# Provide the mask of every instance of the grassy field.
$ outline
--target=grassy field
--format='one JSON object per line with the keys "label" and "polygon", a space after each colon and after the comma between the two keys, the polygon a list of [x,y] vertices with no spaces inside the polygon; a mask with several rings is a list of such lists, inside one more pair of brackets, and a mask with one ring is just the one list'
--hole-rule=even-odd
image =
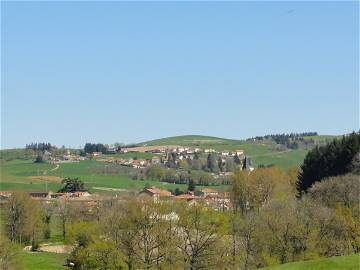
{"label": "grassy field", "polygon": [[24,252],[26,251],[19,253],[19,260],[21,261],[22,269],[27,270],[57,270],[70,269],[67,267],[63,266],[66,262],[66,260],[67,254],[62,254],[43,252]]}
{"label": "grassy field", "polygon": [[[188,185],[182,184],[174,184],[151,180],[139,181],[141,180],[133,180],[125,173],[132,169],[118,165],[113,165],[95,160],[87,160],[75,163],[69,163],[59,164],[58,170],[50,171],[57,166],[53,164],[36,164],[29,160],[17,160],[5,161],[1,161],[0,184],[0,190],[12,190],[41,191],[45,191],[47,186],[49,191],[57,191],[62,186],[60,182],[62,178],[71,177],[77,177],[82,180],[91,191],[95,191],[99,193],[108,193],[107,189],[127,189],[132,188],[137,189],[141,189],[147,184],[161,187],[167,189],[174,189],[177,187],[182,190],[186,189]],[[37,177],[45,178],[42,180],[37,180]],[[115,168],[117,172],[110,172]],[[44,181],[48,177],[49,181]]]}
{"label": "grassy field", "polygon": [[139,143],[140,146],[146,146],[167,145],[171,145],[194,146],[215,145],[222,144],[227,144],[225,145],[234,144],[238,144],[242,142],[243,141],[237,140],[233,140],[215,137],[210,136],[194,135],[185,135],[183,136],[176,136],[158,139],[145,142]]}
{"label": "grassy field", "polygon": [[354,254],[352,255],[335,257],[318,259],[317,260],[303,261],[291,263],[275,266],[263,268],[260,270],[303,270],[307,269],[316,270],[360,270],[360,254]]}
{"label": "grassy field", "polygon": [[[354,255],[336,257],[326,258],[316,260],[304,261],[289,263],[281,265],[263,268],[260,270],[303,270],[307,269],[316,270],[356,270],[360,269],[360,254],[352,254]],[[22,260],[23,269],[30,270],[52,270],[69,269],[63,266],[66,260],[66,254],[61,254],[42,252],[21,252],[19,255],[21,262]]]}

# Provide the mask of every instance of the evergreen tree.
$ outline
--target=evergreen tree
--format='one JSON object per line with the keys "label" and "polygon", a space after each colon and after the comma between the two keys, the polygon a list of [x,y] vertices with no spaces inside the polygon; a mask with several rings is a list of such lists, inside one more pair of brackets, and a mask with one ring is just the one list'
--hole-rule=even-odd
{"label": "evergreen tree", "polygon": [[340,175],[351,171],[351,163],[360,149],[360,133],[354,133],[342,137],[342,139],[336,139],[329,143],[321,147],[317,146],[308,153],[301,168],[301,172],[299,176],[298,188],[299,192],[306,191],[314,183],[327,177]]}
{"label": "evergreen tree", "polygon": [[44,163],[44,160],[42,155],[38,154],[34,162],[35,163]]}
{"label": "evergreen tree", "polygon": [[195,191],[195,184],[193,180],[191,179],[189,179],[188,187],[188,191]]}
{"label": "evergreen tree", "polygon": [[212,172],[217,171],[217,168],[215,167],[218,167],[215,156],[214,155],[210,153],[207,158],[207,168]]}

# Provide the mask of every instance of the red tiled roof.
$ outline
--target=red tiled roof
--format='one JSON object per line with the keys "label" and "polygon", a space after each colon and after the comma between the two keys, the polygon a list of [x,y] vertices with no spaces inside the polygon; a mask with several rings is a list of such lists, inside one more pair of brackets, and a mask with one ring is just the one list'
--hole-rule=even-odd
{"label": "red tiled roof", "polygon": [[150,187],[152,188],[147,188],[144,190],[155,195],[156,194],[160,196],[161,197],[170,197],[172,195],[171,192],[170,192],[166,190],[161,189],[154,187]]}
{"label": "red tiled roof", "polygon": [[193,194],[182,194],[175,197],[176,200],[189,200],[196,199],[200,199],[200,197],[192,195]]}
{"label": "red tiled roof", "polygon": [[218,193],[218,191],[214,189],[209,188],[205,188],[201,190],[203,193]]}

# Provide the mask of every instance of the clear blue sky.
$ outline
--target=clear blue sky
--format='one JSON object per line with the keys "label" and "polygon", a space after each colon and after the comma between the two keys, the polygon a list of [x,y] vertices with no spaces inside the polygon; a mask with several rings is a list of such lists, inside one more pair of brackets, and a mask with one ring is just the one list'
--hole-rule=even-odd
{"label": "clear blue sky", "polygon": [[209,3],[201,2],[165,3],[77,2],[47,3],[43,2],[21,3],[2,2],[1,129],[2,148],[21,147],[27,143],[47,141],[58,145],[79,146],[87,142],[128,143],[175,135],[198,134],[235,138],[243,138],[271,133],[317,131],[322,134],[343,134],[359,128],[359,104],[358,3],[267,2]]}

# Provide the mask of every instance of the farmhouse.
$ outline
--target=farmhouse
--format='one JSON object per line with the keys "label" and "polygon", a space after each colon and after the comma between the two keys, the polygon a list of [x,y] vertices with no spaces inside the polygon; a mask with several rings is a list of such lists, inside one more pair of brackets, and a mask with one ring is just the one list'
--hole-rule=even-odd
{"label": "farmhouse", "polygon": [[97,157],[102,156],[102,152],[94,152],[92,153],[91,154],[92,157]]}
{"label": "farmhouse", "polygon": [[219,193],[215,196],[216,195],[210,195],[205,198],[206,204],[207,206],[212,208],[218,211],[218,210],[222,210],[222,211],[230,209],[232,207],[230,198],[230,194],[227,192],[221,192],[223,193]]}
{"label": "farmhouse", "polygon": [[161,199],[170,199],[172,196],[171,192],[159,188],[153,187],[149,188],[146,188],[138,194],[138,198],[151,198],[156,202],[160,200]]}
{"label": "farmhouse", "polygon": [[161,162],[161,158],[156,156],[155,156],[151,158],[151,163],[154,164],[160,164]]}
{"label": "farmhouse", "polygon": [[188,193],[186,194],[182,194],[174,197],[174,200],[177,201],[185,201],[189,204],[192,205],[197,203],[195,202],[202,199],[202,198],[198,196],[196,196],[192,193]]}

